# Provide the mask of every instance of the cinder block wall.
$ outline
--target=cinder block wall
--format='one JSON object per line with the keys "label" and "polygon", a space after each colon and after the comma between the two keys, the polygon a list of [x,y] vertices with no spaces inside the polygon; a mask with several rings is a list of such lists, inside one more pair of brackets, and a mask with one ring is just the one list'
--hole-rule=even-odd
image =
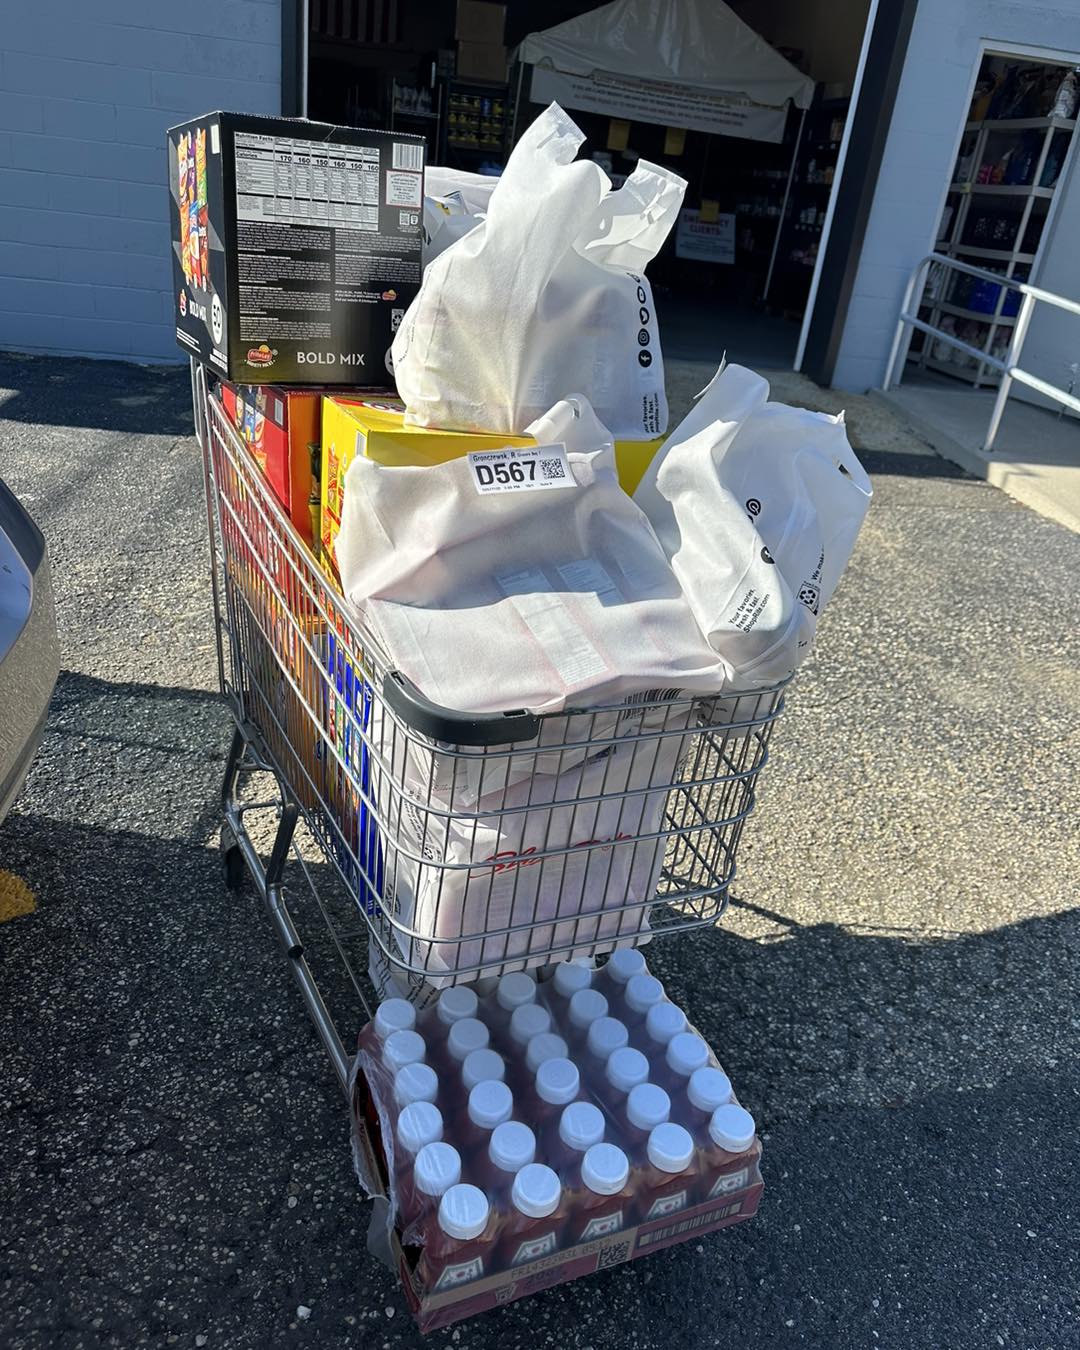
{"label": "cinder block wall", "polygon": [[182,5],[149,4],[141,0],[28,0],[7,6],[0,36],[0,347],[27,352],[88,355],[144,361],[180,360],[173,333],[165,128],[185,118],[219,108],[269,113],[280,112],[280,0],[185,0]]}

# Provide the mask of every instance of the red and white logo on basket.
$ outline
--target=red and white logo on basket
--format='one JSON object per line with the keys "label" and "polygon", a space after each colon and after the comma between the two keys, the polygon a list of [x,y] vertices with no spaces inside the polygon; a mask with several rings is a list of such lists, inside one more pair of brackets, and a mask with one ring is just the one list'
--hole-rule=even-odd
{"label": "red and white logo on basket", "polygon": [[[539,852],[536,846],[531,846],[519,853],[514,850],[505,850],[497,852],[483,861],[496,863],[492,870],[496,873],[521,867],[535,865],[543,861],[542,857],[532,856]],[[607,852],[614,843],[634,839],[634,835],[621,832],[611,837],[588,839],[568,846],[572,849],[595,848],[602,852]],[[507,861],[497,861],[503,858]]]}

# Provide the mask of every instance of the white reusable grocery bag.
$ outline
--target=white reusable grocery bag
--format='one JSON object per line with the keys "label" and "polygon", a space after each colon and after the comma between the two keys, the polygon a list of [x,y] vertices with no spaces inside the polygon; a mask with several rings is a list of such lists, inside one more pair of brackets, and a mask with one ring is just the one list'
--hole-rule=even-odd
{"label": "white reusable grocery bag", "polygon": [[489,197],[486,217],[428,264],[419,293],[404,316],[392,348],[395,381],[406,406],[406,421],[419,425],[518,434],[554,404],[579,390],[616,439],[648,439],[664,433],[668,417],[661,352],[652,294],[643,269],[656,254],[676,219],[687,183],[672,172],[640,161],[622,188],[611,192],[611,182],[595,162],[573,160],[585,136],[557,105],[551,105],[523,134]]}
{"label": "white reusable grocery bag", "polygon": [[424,213],[423,260],[425,267],[443,251],[474,228],[486,213],[490,196],[499,178],[440,166],[427,165],[424,175]]}
{"label": "white reusable grocery bag", "polygon": [[768,685],[786,677],[803,661],[812,644],[819,615],[831,597],[849,557],[872,495],[871,483],[849,445],[842,415],[836,417],[768,401],[769,383],[750,370],[736,365],[722,367],[685,419],[658,452],[633,497],[652,522],[698,622],[736,687]]}
{"label": "white reusable grocery bag", "polygon": [[583,398],[564,401],[528,429],[537,446],[482,452],[428,467],[387,466],[358,455],[348,470],[336,555],[345,594],[381,640],[391,664],[436,704],[467,714],[525,709],[539,714],[595,705],[660,688],[713,694],[722,688],[722,669],[700,631],[650,524],[618,484],[612,441]]}

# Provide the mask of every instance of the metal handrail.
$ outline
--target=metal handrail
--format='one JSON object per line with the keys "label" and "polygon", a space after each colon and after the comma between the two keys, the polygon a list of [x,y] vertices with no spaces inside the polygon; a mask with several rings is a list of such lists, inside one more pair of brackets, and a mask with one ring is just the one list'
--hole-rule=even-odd
{"label": "metal handrail", "polygon": [[[1013,381],[1017,381],[1080,414],[1080,398],[1020,368],[1019,361],[1036,302],[1041,301],[1080,317],[1080,304],[1035,286],[933,252],[923,257],[913,270],[907,284],[883,385],[885,391],[892,387],[904,345],[906,329],[916,329],[963,351],[1002,375],[983,448],[988,452],[992,451]],[[912,305],[916,296],[921,298],[925,290],[929,269],[935,263],[1021,293],[1022,298],[1009,345],[1003,357],[994,356],[917,317],[919,304]]]}

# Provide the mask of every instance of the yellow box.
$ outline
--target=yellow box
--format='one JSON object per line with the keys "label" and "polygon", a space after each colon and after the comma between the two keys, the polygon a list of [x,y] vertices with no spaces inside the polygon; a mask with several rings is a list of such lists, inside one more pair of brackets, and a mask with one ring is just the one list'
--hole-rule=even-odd
{"label": "yellow box", "polygon": [[[321,562],[328,575],[337,580],[333,545],[340,528],[346,470],[359,453],[383,464],[401,466],[433,465],[446,462],[474,451],[534,445],[532,436],[489,435],[412,426],[404,424],[404,405],[396,399],[349,399],[328,396],[323,398],[321,474]],[[664,438],[647,441],[616,441],[615,456],[621,485],[627,493],[632,494]]]}

